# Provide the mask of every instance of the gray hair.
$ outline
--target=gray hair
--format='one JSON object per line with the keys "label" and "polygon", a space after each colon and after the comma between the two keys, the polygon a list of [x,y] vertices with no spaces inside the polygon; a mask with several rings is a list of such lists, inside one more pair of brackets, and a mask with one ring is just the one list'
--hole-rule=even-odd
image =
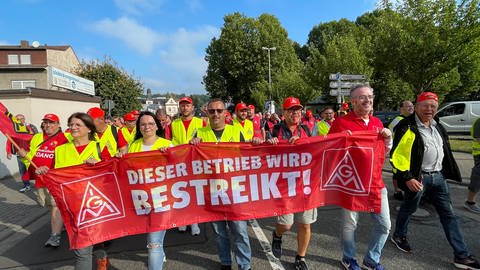
{"label": "gray hair", "polygon": [[370,83],[363,83],[359,84],[355,84],[354,87],[353,85],[350,91],[350,98],[352,98],[353,94],[357,89],[364,88],[369,88],[372,92],[373,94],[374,89],[368,84]]}

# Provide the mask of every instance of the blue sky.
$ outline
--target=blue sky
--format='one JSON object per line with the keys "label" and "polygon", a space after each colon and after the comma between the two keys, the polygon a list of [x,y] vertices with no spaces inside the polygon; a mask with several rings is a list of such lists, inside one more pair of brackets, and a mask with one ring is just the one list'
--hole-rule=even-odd
{"label": "blue sky", "polygon": [[193,94],[202,94],[206,93],[201,81],[208,64],[204,60],[205,50],[213,37],[218,37],[223,23],[223,17],[228,14],[239,12],[247,16],[256,18],[264,12],[276,16],[289,34],[289,38],[303,45],[307,41],[309,31],[317,24],[343,18],[354,20],[364,13],[374,9],[376,0],[149,0],[86,0],[80,1],[60,0],[3,0],[0,21],[0,45],[18,45],[21,40],[38,41],[43,45],[71,45],[80,60],[103,60],[105,56],[112,58],[118,65],[143,83],[146,88],[151,88],[153,93],[171,92]]}

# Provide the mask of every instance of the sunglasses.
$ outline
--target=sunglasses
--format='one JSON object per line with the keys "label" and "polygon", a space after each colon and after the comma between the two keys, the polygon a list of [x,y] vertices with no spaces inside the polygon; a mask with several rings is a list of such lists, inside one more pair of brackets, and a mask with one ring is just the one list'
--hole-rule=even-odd
{"label": "sunglasses", "polygon": [[225,110],[223,109],[209,109],[207,110],[209,114],[215,114],[215,112],[218,114],[220,114]]}

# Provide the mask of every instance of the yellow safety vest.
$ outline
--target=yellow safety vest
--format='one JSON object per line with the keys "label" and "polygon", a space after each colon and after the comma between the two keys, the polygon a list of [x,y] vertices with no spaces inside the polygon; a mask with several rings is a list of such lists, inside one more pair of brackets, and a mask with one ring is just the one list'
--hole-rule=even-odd
{"label": "yellow safety vest", "polygon": [[30,161],[34,156],[38,149],[40,144],[44,141],[43,140],[44,135],[42,131],[41,133],[36,133],[32,138],[30,141],[30,147],[29,151],[26,156],[26,158],[23,158],[21,159],[22,161],[25,165],[27,169],[28,169],[30,165]]}
{"label": "yellow safety vest", "polygon": [[197,133],[197,137],[202,139],[203,142],[240,142],[240,130],[231,125],[225,125],[225,128],[219,141],[217,139],[213,131],[210,126],[198,129]]}
{"label": "yellow safety vest", "polygon": [[480,118],[474,122],[474,123],[471,128],[471,135],[473,139],[472,142],[472,155],[477,156],[475,155],[480,155],[480,142],[477,141],[474,137],[474,128],[476,125],[480,125]]}
{"label": "yellow safety vest", "polygon": [[203,123],[202,119],[195,117],[193,117],[187,130],[186,131],[181,118],[176,119],[172,122],[171,127],[172,125],[172,141],[173,145],[187,144],[193,138],[193,134],[194,134],[196,130],[203,127]]}
{"label": "yellow safety vest", "polygon": [[415,133],[408,128],[404,135],[400,140],[392,155],[390,160],[394,168],[394,173],[397,170],[402,171],[406,171],[410,170],[410,164],[412,148],[416,137]]}
{"label": "yellow safety vest", "polygon": [[101,148],[102,150],[101,143],[97,149],[97,141],[90,141],[84,150],[79,154],[73,142],[69,142],[65,144],[59,146],[55,148],[55,168],[60,168],[77,165],[83,164],[87,160],[90,158],[94,158],[98,161],[101,161]]}
{"label": "yellow safety vest", "polygon": [[326,121],[322,120],[323,121],[317,122],[317,125],[318,135],[327,135],[329,131],[330,127],[330,126]]}
{"label": "yellow safety vest", "polygon": [[[170,147],[172,144],[173,143],[169,140],[159,137],[154,143],[151,148],[151,150],[157,150],[163,147]],[[142,152],[143,138],[140,138],[136,140],[129,146],[128,152],[131,153],[138,152]]]}
{"label": "yellow safety vest", "polygon": [[100,139],[96,133],[95,136],[96,140],[100,142],[101,149],[102,149],[107,146],[108,151],[113,158],[117,152],[117,142],[114,137],[112,131],[112,126],[108,125],[106,130],[103,133],[101,138]]}
{"label": "yellow safety vest", "polygon": [[253,123],[251,120],[247,119],[245,119],[243,127],[242,124],[236,119],[235,118],[232,125],[241,131],[242,131],[245,141],[251,141],[253,137],[254,134]]}
{"label": "yellow safety vest", "polygon": [[125,139],[129,145],[134,141],[134,139],[136,132],[136,127],[133,128],[131,132],[130,132],[126,126],[125,126],[121,128],[120,131]]}

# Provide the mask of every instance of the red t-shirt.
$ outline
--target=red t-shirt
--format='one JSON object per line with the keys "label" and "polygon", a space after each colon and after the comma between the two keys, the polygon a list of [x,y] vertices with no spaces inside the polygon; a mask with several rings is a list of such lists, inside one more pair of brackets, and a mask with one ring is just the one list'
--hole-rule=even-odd
{"label": "red t-shirt", "polygon": [[369,116],[369,120],[367,125],[362,118],[356,116],[354,112],[352,111],[346,115],[340,118],[336,118],[331,127],[328,134],[343,132],[348,130],[352,131],[359,131],[374,130],[379,131],[379,139],[383,140],[382,136],[380,132],[384,127],[380,119],[373,116]]}
{"label": "red t-shirt", "polygon": [[[43,166],[47,166],[49,168],[54,168],[54,152],[56,147],[65,143],[69,141],[65,136],[63,132],[60,132],[54,136],[44,143],[42,143],[40,147],[32,158],[33,163],[39,167]],[[37,188],[45,187],[44,183],[40,179],[40,178],[35,172],[35,166],[30,165],[27,171],[22,178],[24,180],[34,179],[36,180],[35,185]],[[44,133],[43,138],[44,141],[50,137]]]}

